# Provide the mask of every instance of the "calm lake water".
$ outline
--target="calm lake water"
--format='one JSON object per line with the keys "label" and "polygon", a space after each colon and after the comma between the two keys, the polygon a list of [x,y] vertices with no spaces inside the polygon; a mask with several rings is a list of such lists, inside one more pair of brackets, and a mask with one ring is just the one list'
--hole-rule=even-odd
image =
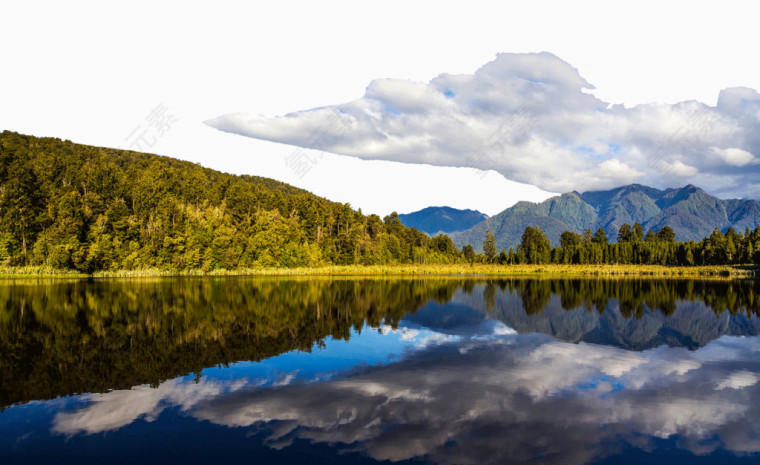
{"label": "calm lake water", "polygon": [[231,277],[96,281],[0,281],[0,463],[158,463],[395,463],[484,464],[491,463],[590,464],[759,463],[760,451],[760,281],[739,281],[540,279],[272,279]]}

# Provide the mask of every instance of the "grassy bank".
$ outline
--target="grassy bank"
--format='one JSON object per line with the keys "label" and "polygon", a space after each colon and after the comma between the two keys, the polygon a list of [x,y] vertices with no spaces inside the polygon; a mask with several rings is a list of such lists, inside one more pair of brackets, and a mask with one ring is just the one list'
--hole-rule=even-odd
{"label": "grassy bank", "polygon": [[[175,271],[155,269],[109,271],[96,272],[92,276],[96,278],[179,276],[300,276],[318,275],[327,276],[432,275],[558,275],[599,276],[702,277],[760,277],[760,266],[709,266],[675,267],[648,265],[520,265],[452,264],[454,265],[419,265],[329,266],[314,268],[272,268],[204,271],[198,270]],[[0,267],[0,278],[27,278],[36,276],[54,278],[81,278],[90,276],[71,270],[58,270],[47,267]]]}
{"label": "grassy bank", "polygon": [[5,278],[26,278],[35,277],[58,278],[87,278],[89,275],[81,273],[75,270],[63,270],[45,266],[5,267],[7,266],[0,266],[0,279]]}

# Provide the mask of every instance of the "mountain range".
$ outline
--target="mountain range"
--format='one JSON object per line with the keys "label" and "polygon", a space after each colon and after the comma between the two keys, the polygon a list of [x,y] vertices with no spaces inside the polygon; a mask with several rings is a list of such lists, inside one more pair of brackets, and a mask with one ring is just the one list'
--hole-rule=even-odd
{"label": "mountain range", "polygon": [[540,227],[554,246],[559,246],[561,232],[568,231],[582,233],[584,229],[604,229],[610,241],[615,242],[620,226],[625,223],[632,225],[636,222],[641,223],[645,231],[652,230],[656,232],[665,226],[670,226],[675,232],[677,241],[700,240],[708,236],[716,227],[725,232],[730,226],[742,233],[746,227],[753,229],[760,223],[760,203],[755,200],[732,199],[728,200],[720,199],[693,185],[662,190],[637,184],[633,184],[610,190],[579,193],[575,191],[552,197],[540,203],[522,201],[496,215],[486,219],[465,231],[450,234],[458,248],[470,243],[478,251],[482,250],[482,244],[488,229],[493,230],[499,250],[517,246],[526,227]]}
{"label": "mountain range", "polygon": [[440,233],[449,234],[455,232],[460,232],[468,229],[488,218],[486,214],[473,210],[462,210],[445,206],[443,207],[428,207],[419,211],[407,214],[398,214],[399,220],[405,225],[409,227],[414,227],[418,230],[427,234],[434,236]]}

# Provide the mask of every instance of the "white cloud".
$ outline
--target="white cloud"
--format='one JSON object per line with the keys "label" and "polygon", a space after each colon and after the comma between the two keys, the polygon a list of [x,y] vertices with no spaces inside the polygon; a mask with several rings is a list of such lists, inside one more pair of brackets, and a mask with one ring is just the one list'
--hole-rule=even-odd
{"label": "white cloud", "polygon": [[632,182],[641,177],[644,173],[636,170],[632,168],[625,163],[617,159],[611,159],[603,161],[599,165],[599,175],[603,177],[619,180],[624,179],[628,179]]}
{"label": "white cloud", "polygon": [[206,122],[215,128],[255,138],[319,149],[360,158],[495,170],[511,180],[531,184],[553,192],[609,188],[633,182],[672,188],[674,175],[680,183],[691,182],[721,195],[760,196],[750,181],[760,173],[760,166],[753,153],[760,153],[760,119],[760,94],[749,88],[731,88],[721,91],[716,107],[690,100],[675,104],[655,103],[626,107],[602,101],[590,93],[593,88],[571,65],[548,52],[528,54],[501,54],[472,74],[442,74],[426,83],[395,79],[378,79],[371,82],[362,98],[342,104],[271,117],[248,114],[225,115]]}
{"label": "white cloud", "polygon": [[725,148],[711,147],[713,153],[721,159],[728,165],[740,167],[750,164],[757,164],[759,160],[751,153],[738,148]]}
{"label": "white cloud", "polygon": [[669,163],[664,161],[662,165],[664,170],[668,172],[674,176],[681,177],[688,177],[695,176],[699,171],[696,167],[687,165],[680,160],[676,160]]}

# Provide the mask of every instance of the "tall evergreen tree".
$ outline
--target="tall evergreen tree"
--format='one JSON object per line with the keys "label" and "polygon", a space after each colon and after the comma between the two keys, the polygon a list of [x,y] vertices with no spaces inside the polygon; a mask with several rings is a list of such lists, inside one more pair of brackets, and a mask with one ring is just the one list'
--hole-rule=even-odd
{"label": "tall evergreen tree", "polygon": [[566,248],[576,247],[583,242],[583,237],[576,233],[569,231],[564,231],[560,237],[560,241],[561,247]]}
{"label": "tall evergreen tree", "polygon": [[631,227],[628,223],[624,223],[619,229],[617,239],[618,243],[630,242],[632,240],[633,234]]}
{"label": "tall evergreen tree", "polygon": [[664,242],[671,243],[675,241],[676,234],[670,226],[664,226],[657,234],[657,239]]}
{"label": "tall evergreen tree", "polygon": [[529,226],[525,230],[522,236],[521,244],[518,248],[518,254],[525,257],[526,263],[534,264],[549,263],[551,256],[551,249],[549,241],[543,232],[540,227],[534,228]]}
{"label": "tall evergreen tree", "polygon": [[632,235],[631,240],[635,242],[639,242],[643,241],[644,237],[644,233],[642,225],[638,222],[635,222],[633,226]]}
{"label": "tall evergreen tree", "polygon": [[486,233],[486,237],[483,243],[483,252],[488,263],[493,263],[497,252],[496,245],[496,241],[492,231],[489,229]]}
{"label": "tall evergreen tree", "polygon": [[604,229],[600,227],[596,232],[593,237],[592,242],[596,243],[597,244],[603,245],[608,243],[608,239],[606,235],[606,233]]}
{"label": "tall evergreen tree", "polygon": [[475,257],[475,253],[473,248],[471,245],[467,244],[467,245],[463,246],[462,251],[465,258],[467,262],[472,263],[474,262]]}

